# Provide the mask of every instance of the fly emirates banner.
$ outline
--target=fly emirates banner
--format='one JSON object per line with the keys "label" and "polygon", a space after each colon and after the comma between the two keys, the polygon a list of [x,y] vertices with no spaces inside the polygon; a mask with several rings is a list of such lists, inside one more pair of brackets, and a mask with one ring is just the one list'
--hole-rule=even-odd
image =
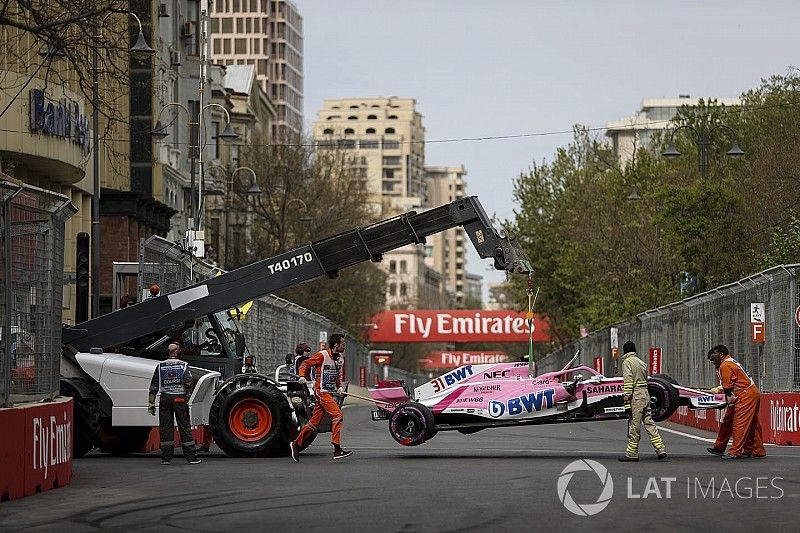
{"label": "fly emirates banner", "polygon": [[[382,312],[374,316],[372,321],[375,325],[369,335],[371,343],[390,342],[448,342],[452,343],[465,342],[527,342],[529,338],[529,328],[525,313],[513,311],[465,310],[391,310]],[[550,338],[547,329],[547,325],[541,316],[535,315],[533,321],[533,342],[548,342]]]}

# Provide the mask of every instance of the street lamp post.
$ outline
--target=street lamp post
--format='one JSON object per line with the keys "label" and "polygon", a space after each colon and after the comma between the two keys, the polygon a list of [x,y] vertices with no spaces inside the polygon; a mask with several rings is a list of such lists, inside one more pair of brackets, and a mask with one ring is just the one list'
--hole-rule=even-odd
{"label": "street lamp post", "polygon": [[[155,138],[159,140],[166,138],[169,134],[167,127],[161,124],[160,117],[167,108],[174,106],[184,110],[187,115],[190,135],[189,144],[190,168],[190,187],[191,207],[190,216],[187,222],[189,231],[197,231],[200,227],[199,223],[201,218],[200,209],[202,209],[202,183],[198,190],[195,195],[196,183],[196,163],[199,163],[200,172],[202,177],[202,152],[203,148],[202,141],[204,137],[201,130],[202,122],[202,116],[205,110],[215,107],[220,109],[224,112],[226,119],[226,126],[223,132],[219,135],[219,139],[232,140],[239,138],[237,133],[232,129],[228,110],[222,105],[215,103],[209,103],[202,107],[195,117],[182,103],[172,102],[163,106],[158,115],[158,120],[151,134]],[[196,130],[196,135],[191,135],[193,126]]]}
{"label": "street lamp post", "polygon": [[693,139],[698,148],[699,154],[699,168],[702,178],[706,180],[708,169],[708,150],[715,132],[722,130],[729,132],[733,139],[731,147],[726,153],[727,156],[734,157],[742,156],[745,152],[738,146],[737,137],[735,131],[724,123],[720,123],[710,127],[704,124],[698,128],[692,126],[687,124],[674,129],[671,133],[669,142],[667,148],[663,151],[662,156],[669,158],[674,158],[681,155],[674,143],[675,134],[681,130],[686,129],[692,131],[694,135]]}
{"label": "street lamp post", "polygon": [[[242,194],[249,196],[258,195],[263,192],[258,184],[257,176],[255,172],[252,168],[245,166],[235,168],[225,180],[225,192],[226,196],[225,203],[226,208],[225,213],[225,237],[224,268],[230,269],[229,256],[230,240],[229,238],[230,214],[232,210],[231,197],[235,190],[235,176],[237,172],[242,171],[249,172],[252,177],[252,184]],[[223,171],[222,167],[218,167]]]}
{"label": "street lamp post", "polygon": [[91,266],[92,318],[99,317],[100,275],[100,185],[99,152],[99,48],[103,39],[101,31],[109,16],[116,13],[123,13],[134,17],[139,27],[139,33],[136,43],[128,50],[135,59],[143,61],[152,56],[156,52],[147,43],[143,33],[143,28],[140,18],[133,12],[121,10],[107,13],[100,23],[96,25],[94,33],[95,37],[92,49],[92,102],[93,112],[92,116],[93,138],[93,183],[94,193],[92,199]]}

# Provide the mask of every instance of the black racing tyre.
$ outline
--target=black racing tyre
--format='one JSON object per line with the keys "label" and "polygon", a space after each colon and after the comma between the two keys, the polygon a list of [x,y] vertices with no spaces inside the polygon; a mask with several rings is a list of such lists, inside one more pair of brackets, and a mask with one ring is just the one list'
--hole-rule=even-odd
{"label": "black racing tyre", "polygon": [[228,455],[238,457],[272,456],[287,453],[292,431],[291,408],[286,398],[276,385],[259,375],[240,375],[232,378],[233,382],[226,384],[213,402],[209,416],[209,421],[216,444]]}
{"label": "black racing tyre", "polygon": [[671,416],[678,407],[679,397],[678,393],[673,384],[662,377],[653,376],[648,379],[648,391],[650,396],[651,412],[653,420],[657,422],[665,420]]}
{"label": "black racing tyre", "polygon": [[424,442],[433,435],[434,419],[433,414],[429,408],[417,402],[409,402],[401,405],[394,410],[389,419],[389,430],[392,437],[400,444],[406,446],[416,446]]}
{"label": "black racing tyre", "polygon": [[678,381],[673,378],[669,375],[668,374],[658,373],[660,374],[655,374],[650,377],[656,377],[661,378],[665,380],[674,385],[679,385]]}
{"label": "black racing tyre", "polygon": [[111,426],[110,420],[107,420],[102,423],[98,436],[100,451],[113,456],[124,456],[139,452],[143,452],[150,435],[152,427],[137,427]]}

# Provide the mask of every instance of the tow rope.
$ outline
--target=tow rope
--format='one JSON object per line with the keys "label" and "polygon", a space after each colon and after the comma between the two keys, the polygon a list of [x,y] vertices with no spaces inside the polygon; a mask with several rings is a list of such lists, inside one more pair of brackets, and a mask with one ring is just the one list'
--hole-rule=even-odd
{"label": "tow rope", "polygon": [[529,333],[529,350],[528,354],[529,362],[529,375],[533,378],[535,375],[533,353],[533,338],[534,324],[533,319],[534,315],[533,311],[533,307],[538,296],[539,289],[537,288],[534,296],[533,285],[532,272],[528,271],[528,276],[526,292],[528,301],[528,306],[526,316],[526,321],[528,325]]}

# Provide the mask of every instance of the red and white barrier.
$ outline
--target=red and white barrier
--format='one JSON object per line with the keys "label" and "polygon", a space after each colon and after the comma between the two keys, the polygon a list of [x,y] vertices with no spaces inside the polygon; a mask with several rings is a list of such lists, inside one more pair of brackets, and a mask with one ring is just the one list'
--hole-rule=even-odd
{"label": "red and white barrier", "polygon": [[[763,435],[764,442],[782,445],[800,445],[800,393],[762,393],[759,414]],[[669,420],[673,422],[713,432],[718,432],[720,422],[724,415],[725,410],[699,410],[693,411],[681,406]]]}
{"label": "red and white barrier", "polygon": [[0,440],[0,501],[19,498],[66,485],[71,481],[73,469],[72,459],[73,421],[73,404],[71,398],[58,398],[54,401],[46,403],[24,404],[11,408],[0,409],[0,426],[2,433]]}

